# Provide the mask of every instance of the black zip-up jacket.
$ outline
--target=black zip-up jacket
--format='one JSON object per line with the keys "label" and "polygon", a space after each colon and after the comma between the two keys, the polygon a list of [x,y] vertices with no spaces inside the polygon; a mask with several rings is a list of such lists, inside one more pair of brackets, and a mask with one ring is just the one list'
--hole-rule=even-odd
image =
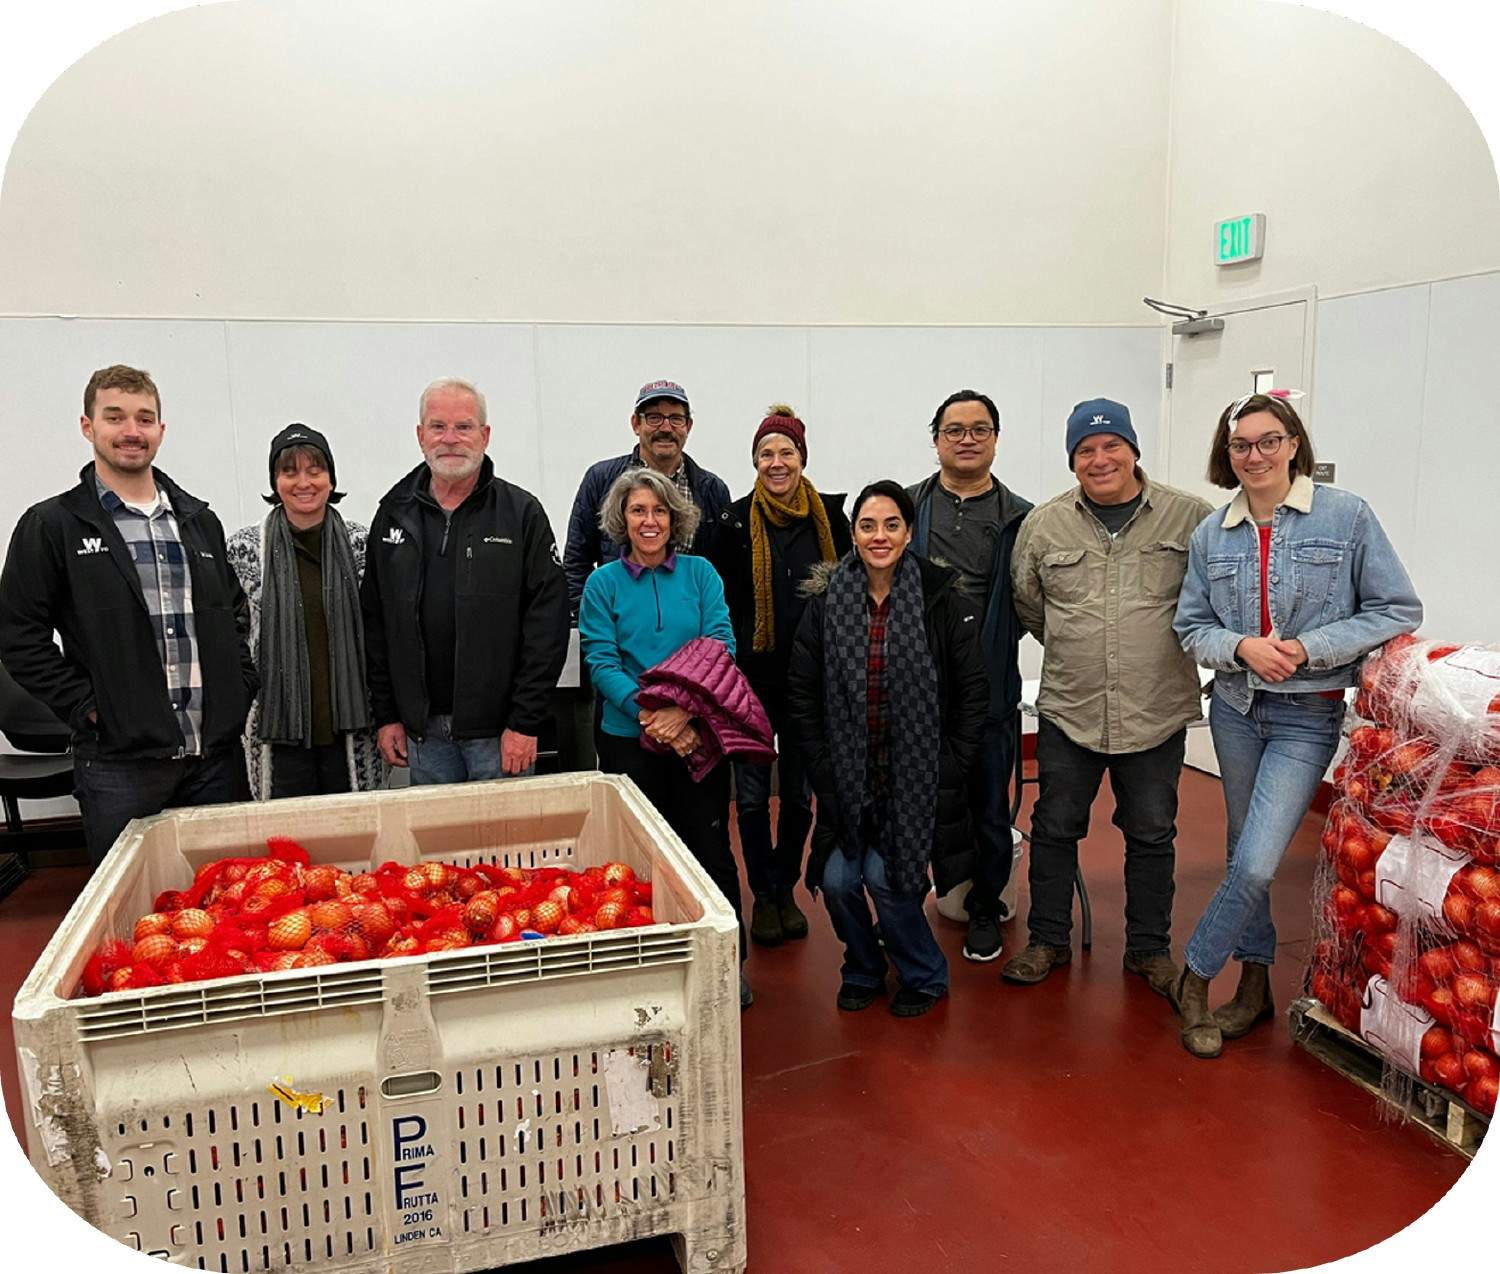
{"label": "black zip-up jacket", "polygon": [[[1034,506],[996,480],[999,491],[1000,525],[992,563],[987,608],[981,619],[980,643],[990,680],[990,719],[1002,718],[1018,710],[1022,687],[1017,654],[1023,631],[1012,600],[1011,559],[1022,520]],[[935,474],[906,489],[914,502],[916,515],[910,548],[921,556],[928,556],[932,498],[941,475]]]}
{"label": "black zip-up jacket", "polygon": [[[111,515],[99,504],[92,462],[82,469],[78,486],[29,508],[16,526],[0,579],[0,659],[16,681],[71,726],[74,753],[85,760],[167,758],[181,754],[185,740],[167,694],[165,671],[134,561]],[[259,681],[248,644],[249,610],[239,580],[228,560],[222,526],[205,502],[185,492],[160,470],[152,470],[157,483],[169,496],[189,564],[195,632],[203,693],[203,747],[205,755],[237,745]],[[53,639],[54,629],[62,637],[61,651]]]}
{"label": "black zip-up jacket", "polygon": [[[452,734],[457,739],[496,737],[506,728],[535,737],[549,717],[548,700],[566,658],[569,636],[567,588],[553,533],[542,505],[532,494],[496,476],[491,459],[485,456],[476,488],[452,515],[446,543],[438,551],[458,554],[454,604],[457,639]],[[366,631],[367,677],[377,724],[401,723],[409,734],[421,739],[429,716],[420,612],[426,554],[422,505],[439,508],[431,494],[431,474],[425,462],[403,477],[382,499],[370,529],[361,595]]]}

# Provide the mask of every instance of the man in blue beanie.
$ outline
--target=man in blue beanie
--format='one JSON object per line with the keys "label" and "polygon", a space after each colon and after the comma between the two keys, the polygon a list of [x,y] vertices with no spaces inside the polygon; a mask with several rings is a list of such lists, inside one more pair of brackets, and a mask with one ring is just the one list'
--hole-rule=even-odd
{"label": "man in blue beanie", "polygon": [[1072,900],[1079,841],[1088,833],[1091,805],[1107,770],[1116,802],[1114,821],[1125,838],[1126,971],[1141,975],[1157,993],[1167,996],[1178,974],[1170,953],[1178,782],[1184,755],[1186,727],[1202,715],[1197,668],[1178,643],[1172,624],[1193,530],[1212,510],[1204,499],[1150,480],[1139,465],[1139,443],[1127,407],[1102,397],[1077,404],[1066,423],[1066,453],[1079,485],[1037,508],[1022,523],[1012,559],[1014,605],[1022,623],[1044,646],[1036,746],[1039,786],[1031,828],[1029,945],[1001,969],[1006,982],[1037,984],[1071,959]]}

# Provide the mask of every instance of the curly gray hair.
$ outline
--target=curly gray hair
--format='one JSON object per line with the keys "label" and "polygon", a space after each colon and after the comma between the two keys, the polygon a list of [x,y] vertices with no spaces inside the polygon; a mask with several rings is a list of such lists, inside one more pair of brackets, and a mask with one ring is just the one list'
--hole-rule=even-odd
{"label": "curly gray hair", "polygon": [[667,507],[670,518],[671,539],[674,545],[683,546],[691,543],[701,518],[701,510],[683,495],[674,482],[648,467],[626,469],[613,483],[601,504],[598,519],[601,531],[616,543],[627,548],[629,543],[625,514],[625,509],[632,491],[645,488],[650,491]]}

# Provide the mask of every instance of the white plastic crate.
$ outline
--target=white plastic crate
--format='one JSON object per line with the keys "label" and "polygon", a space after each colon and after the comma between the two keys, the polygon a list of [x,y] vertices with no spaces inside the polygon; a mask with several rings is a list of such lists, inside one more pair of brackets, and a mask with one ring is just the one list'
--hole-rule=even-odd
{"label": "white plastic crate", "polygon": [[[467,1272],[655,1235],[671,1234],[684,1271],[740,1271],[746,1265],[736,919],[721,893],[630,780],[591,773],[178,811],[132,824],[80,896],[18,994],[13,1017],[31,1161],[48,1185],[87,1221],[126,1244],[178,1264],[215,1271]],[[267,836],[291,835],[319,862],[361,871],[387,861],[584,867],[618,859],[652,882],[656,926],[75,998],[82,967],[103,938],[125,936],[162,890],[185,888],[201,864],[226,855],[264,855]]]}

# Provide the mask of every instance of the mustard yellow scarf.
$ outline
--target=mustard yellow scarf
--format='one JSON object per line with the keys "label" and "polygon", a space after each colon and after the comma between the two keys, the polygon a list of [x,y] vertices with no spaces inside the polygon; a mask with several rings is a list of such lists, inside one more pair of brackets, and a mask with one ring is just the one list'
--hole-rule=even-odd
{"label": "mustard yellow scarf", "polygon": [[774,606],[772,591],[772,557],[766,522],[782,528],[794,521],[811,517],[817,533],[821,557],[826,563],[837,560],[825,506],[811,482],[804,476],[788,501],[783,501],[768,490],[759,477],[755,483],[750,512],[753,579],[755,602],[754,652],[769,652],[775,647]]}

